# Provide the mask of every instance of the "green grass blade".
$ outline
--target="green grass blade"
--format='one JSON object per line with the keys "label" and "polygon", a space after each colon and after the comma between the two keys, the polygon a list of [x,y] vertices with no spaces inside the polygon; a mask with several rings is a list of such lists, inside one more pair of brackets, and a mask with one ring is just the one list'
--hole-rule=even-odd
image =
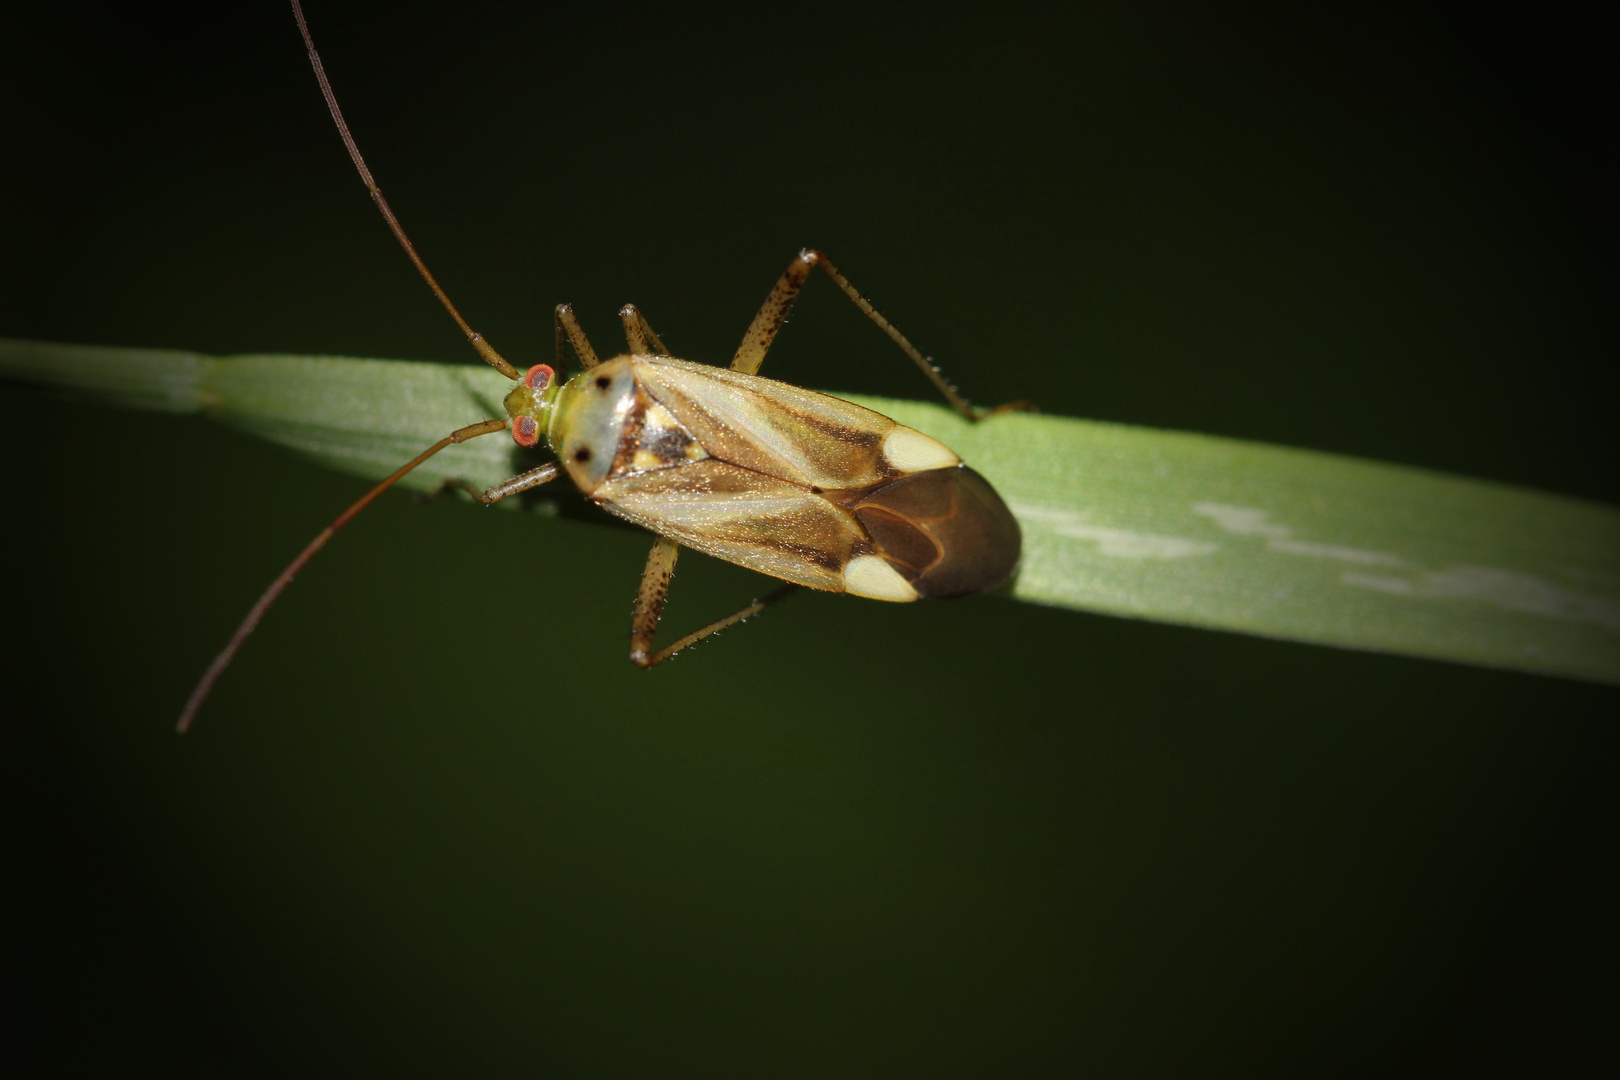
{"label": "green grass blade", "polygon": [[[1608,506],[1428,471],[1229,439],[1048,416],[1009,414],[975,427],[940,406],[852,395],[853,399],[942,439],[989,478],[1012,506],[1025,531],[1024,559],[1011,596],[1037,603],[1318,643],[1620,683],[1620,512]],[[190,353],[54,345],[0,340],[0,377],[90,395],[113,404],[175,412],[199,412],[358,476],[377,479],[458,425],[501,414],[499,401],[509,384],[495,372],[472,366],[290,356],[203,357]],[[408,486],[429,490],[451,475],[487,486],[513,470],[511,443],[491,437],[453,448],[409,478]]]}

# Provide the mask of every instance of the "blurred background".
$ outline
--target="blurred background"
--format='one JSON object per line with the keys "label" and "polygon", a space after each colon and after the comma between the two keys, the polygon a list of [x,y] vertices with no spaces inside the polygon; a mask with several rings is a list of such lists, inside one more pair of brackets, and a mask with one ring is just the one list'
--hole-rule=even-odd
{"label": "blurred background", "polygon": [[[365,485],[198,419],[115,412],[0,386],[10,486],[4,641],[11,980],[28,1002],[24,1040],[62,1069],[141,1063],[177,1074],[355,1073],[622,1076],[1330,1075],[1612,1069],[1616,689],[1097,617],[986,598],[912,608],[806,595],[650,674],[624,660],[631,600],[648,541],[635,531],[388,496],[315,562],[260,631],[184,741],[170,727],[194,680],[270,577]],[[1612,403],[1596,380],[1616,360],[1613,59],[1596,24],[1555,6],[1467,26],[1411,6],[1078,5],[1063,16],[831,5],[720,7],[310,1],[308,18],[362,149],[421,252],[473,323],[520,365],[549,358],[551,305],[571,300],[602,349],[615,340],[617,305],[637,301],[678,355],[723,363],[791,254],[819,246],[978,401],[1030,399],[1049,412],[1307,446],[1620,502]],[[0,335],[100,344],[477,362],[384,230],[335,135],[284,3],[34,6],[8,12],[0,132]],[[765,373],[818,388],[923,397],[917,373],[824,282],[813,282]],[[690,554],[681,564],[665,626],[681,633],[755,596],[763,580]]]}

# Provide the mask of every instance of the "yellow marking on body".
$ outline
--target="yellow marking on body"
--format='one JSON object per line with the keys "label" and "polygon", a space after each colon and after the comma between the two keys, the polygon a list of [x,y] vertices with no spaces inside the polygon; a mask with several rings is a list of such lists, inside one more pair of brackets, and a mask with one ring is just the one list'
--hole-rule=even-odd
{"label": "yellow marking on body", "polygon": [[670,431],[681,432],[685,430],[671,412],[660,403],[654,401],[647,405],[644,412],[644,431],[650,433],[661,433]]}
{"label": "yellow marking on body", "polygon": [[654,400],[644,405],[632,442],[620,452],[613,475],[618,476],[656,471],[693,463],[710,456],[667,408]]}
{"label": "yellow marking on body", "polygon": [[898,470],[909,474],[960,465],[960,460],[954,452],[937,441],[911,428],[897,425],[884,440],[882,449],[885,459]]}
{"label": "yellow marking on body", "polygon": [[658,457],[662,466],[679,465],[683,457],[687,462],[700,460],[709,456],[702,446],[668,409],[659,402],[651,402],[645,410],[640,439],[643,448]]}
{"label": "yellow marking on body", "polygon": [[887,561],[876,555],[861,555],[849,561],[844,570],[845,591],[851,594],[873,599],[897,602],[908,602],[918,599],[918,592]]}

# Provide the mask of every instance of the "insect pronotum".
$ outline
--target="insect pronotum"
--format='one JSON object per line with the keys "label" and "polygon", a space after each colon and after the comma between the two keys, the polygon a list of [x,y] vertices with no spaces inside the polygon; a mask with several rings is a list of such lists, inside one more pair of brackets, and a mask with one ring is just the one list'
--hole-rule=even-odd
{"label": "insect pronotum", "polygon": [[[657,534],[644,570],[633,613],[630,660],[647,669],[720,630],[748,618],[801,586],[889,601],[952,597],[993,589],[1008,580],[1018,562],[1022,537],[1017,523],[994,489],[947,447],[922,433],[853,403],[760,377],[757,372],[802,286],[817,266],[912,359],[959,413],[975,422],[995,412],[971,406],[915,347],[866,300],[822,253],[806,248],[788,264],[745,334],[728,369],[672,358],[642,313],[630,304],[620,310],[629,352],[601,361],[566,303],[555,308],[556,367],[542,363],[520,373],[467,323],[415,250],[375,182],[347,126],[297,0],[290,3],[324,98],[353,163],[395,237],[433,292],[483,359],[516,384],[504,399],[507,419],[482,421],[451,432],[378,484],[319,533],[265,591],[203,676],[184,708],[177,729],[187,731],[210,688],[276,598],[331,536],[398,480],[447,446],[504,430],[523,448],[545,440],[558,458],[472,496],[487,506],[567,474],[587,499]],[[652,645],[682,545],[786,581],[773,593],[654,652]],[[566,340],[583,370],[561,381]]]}

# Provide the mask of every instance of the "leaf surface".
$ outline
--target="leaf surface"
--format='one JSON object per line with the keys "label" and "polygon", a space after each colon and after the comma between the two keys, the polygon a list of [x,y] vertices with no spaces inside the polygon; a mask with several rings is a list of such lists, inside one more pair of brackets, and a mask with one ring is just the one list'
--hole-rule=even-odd
{"label": "leaf surface", "polygon": [[[991,480],[1024,528],[1024,561],[1008,595],[1029,602],[1310,642],[1620,683],[1620,511],[1604,505],[1436,472],[1232,439],[1043,415],[1006,414],[972,426],[941,405],[840,394],[939,438]],[[495,372],[474,366],[340,358],[254,355],[215,358],[174,351],[71,346],[0,339],[0,377],[92,397],[110,405],[203,414],[359,477],[378,479],[455,427],[502,414],[500,401],[510,384]],[[516,469],[511,441],[491,436],[449,449],[408,478],[404,486],[429,491],[451,476],[487,487]]]}

